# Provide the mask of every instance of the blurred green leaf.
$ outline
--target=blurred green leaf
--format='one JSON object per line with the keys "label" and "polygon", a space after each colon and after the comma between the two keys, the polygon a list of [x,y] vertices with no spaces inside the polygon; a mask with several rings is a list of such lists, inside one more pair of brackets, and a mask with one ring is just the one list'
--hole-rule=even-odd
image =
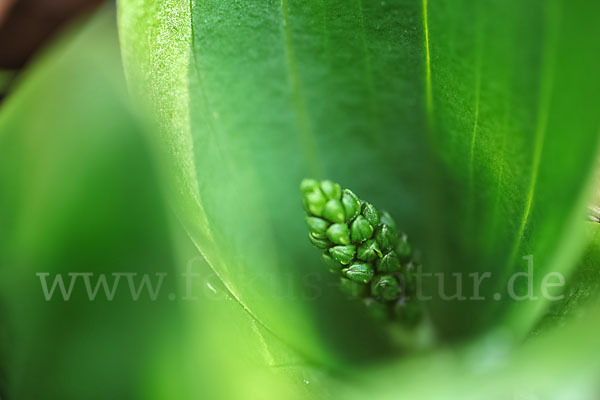
{"label": "blurred green leaf", "polygon": [[[131,399],[206,398],[248,398],[248,393],[264,399],[290,399],[323,396],[336,388],[324,369],[313,366],[249,317],[212,272],[167,209],[151,149],[142,131],[144,126],[131,114],[120,62],[113,9],[108,8],[68,31],[27,71],[0,111],[0,314],[0,398],[97,399],[113,397]],[[59,273],[69,285],[68,273],[93,272],[92,287],[104,273],[110,286],[114,282],[113,273],[149,274],[154,285],[154,273],[166,274],[155,302],[144,293],[134,302],[123,278],[110,302],[101,288],[93,302],[79,280],[67,302],[57,290],[52,300],[45,301],[38,273],[49,273],[49,285]],[[192,282],[181,276],[191,267]],[[186,299],[191,288],[193,298]]]}
{"label": "blurred green leaf", "polygon": [[347,398],[365,398],[390,399],[397,398],[398,393],[410,393],[411,397],[429,399],[504,399],[508,398],[539,399],[597,399],[599,392],[597,382],[600,366],[594,350],[599,344],[597,335],[599,306],[600,258],[599,224],[589,222],[585,234],[590,240],[590,244],[578,264],[578,268],[568,281],[564,299],[553,303],[540,322],[525,341],[518,346],[514,346],[510,331],[501,326],[465,345],[444,349],[373,368],[369,374],[361,374],[355,377],[355,387],[345,391]]}
{"label": "blurred green leaf", "polygon": [[598,310],[599,305],[596,300],[590,307],[586,316],[562,327],[547,332],[543,335],[530,339],[517,348],[512,347],[510,338],[506,331],[498,330],[464,346],[444,349],[428,354],[373,368],[369,374],[357,375],[354,380],[355,386],[350,390],[342,390],[340,397],[351,399],[397,399],[400,394],[421,399],[552,399],[597,399],[599,390],[597,382],[600,365],[593,349],[597,348]]}
{"label": "blurred green leaf", "polygon": [[532,336],[536,336],[556,327],[561,327],[570,324],[575,320],[580,320],[585,318],[593,312],[590,309],[597,300],[600,293],[600,225],[593,222],[589,222],[586,234],[589,238],[590,242],[582,258],[578,264],[576,269],[570,278],[564,292],[564,297],[562,300],[553,302],[535,328],[531,333]]}
{"label": "blurred green leaf", "polygon": [[[111,273],[126,272],[142,274],[173,273],[174,263],[168,230],[168,220],[151,154],[135,118],[128,110],[124,79],[121,68],[113,9],[105,9],[97,17],[71,28],[22,75],[16,89],[4,102],[0,111],[0,328],[0,397],[11,399],[68,399],[139,398],[147,375],[146,366],[180,320],[180,311],[169,301],[152,302],[144,295],[135,303],[124,286],[117,290],[113,301],[108,301],[101,292],[93,302],[89,300],[80,281],[67,302],[57,292],[51,301],[45,300],[37,273],[49,273],[49,281],[61,273],[68,284],[68,272],[106,273],[111,283]],[[166,293],[174,289],[175,282],[166,280],[161,289]]]}

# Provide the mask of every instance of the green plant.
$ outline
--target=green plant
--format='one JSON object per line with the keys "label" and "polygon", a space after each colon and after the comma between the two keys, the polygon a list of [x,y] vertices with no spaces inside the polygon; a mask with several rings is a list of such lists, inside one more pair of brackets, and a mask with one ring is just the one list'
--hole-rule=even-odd
{"label": "green plant", "polygon": [[[296,210],[296,184],[303,176],[328,177],[345,183],[394,215],[423,254],[426,272],[444,274],[446,288],[456,289],[453,273],[471,274],[483,270],[495,274],[481,290],[487,301],[447,301],[437,298],[425,305],[441,342],[463,342],[498,334],[497,348],[517,349],[547,308],[546,300],[516,303],[506,296],[496,302],[492,297],[525,263],[522,256],[535,255],[536,288],[547,271],[569,274],[586,244],[584,217],[598,145],[597,95],[600,81],[595,71],[600,67],[599,43],[589,40],[598,34],[594,16],[598,7],[588,2],[540,1],[531,2],[405,1],[366,2],[290,1],[273,2],[173,1],[132,0],[120,2],[120,24],[124,61],[134,93],[153,110],[162,128],[159,137],[168,163],[175,208],[191,237],[241,306],[310,363],[341,371],[364,370],[365,360],[392,353],[383,340],[375,339],[382,329],[330,294],[321,296],[318,302],[288,297],[257,296],[253,293],[283,293],[289,284],[301,286],[302,276],[320,270],[309,250],[297,243],[305,234]],[[415,366],[422,379],[404,372],[404,379],[422,383],[428,373]],[[248,270],[259,276],[246,286]],[[473,288],[463,288],[465,297],[473,297]],[[414,394],[427,390],[415,385]]]}
{"label": "green plant", "polygon": [[[582,0],[495,1],[439,0],[334,1],[124,0],[119,2],[120,49],[131,95],[143,121],[140,125],[128,110],[127,100],[104,79],[119,75],[118,49],[102,29],[77,36],[30,74],[2,108],[0,116],[0,191],[2,247],[2,329],[15,330],[18,340],[1,340],[12,393],[48,398],[87,397],[115,391],[123,397],[166,398],[398,398],[502,398],[535,395],[541,398],[596,398],[600,364],[593,350],[598,347],[598,224],[585,222],[598,152],[600,71],[599,4]],[[343,182],[393,216],[422,254],[424,271],[440,278],[448,294],[459,290],[454,274],[493,273],[479,290],[484,300],[446,300],[440,297],[421,304],[437,341],[425,351],[417,344],[399,347],[385,322],[373,320],[365,309],[331,288],[340,276],[327,275],[307,240],[296,184],[306,176]],[[180,277],[191,260],[198,260],[198,300],[154,308],[121,307],[81,301],[58,307],[28,295],[40,292],[32,270],[75,270],[84,262],[101,269],[107,265],[143,271],[175,262],[172,275]],[[353,197],[334,184],[321,182],[307,205],[312,216],[326,215],[327,221],[308,220],[314,245],[351,246],[377,232],[374,207],[353,208]],[[536,289],[547,272],[562,273],[568,281],[563,300],[512,301],[508,296],[494,297],[533,255]],[[376,279],[371,260],[345,272],[362,280]],[[162,212],[158,181],[177,217],[161,222]],[[349,265],[356,253],[347,247],[333,253]],[[176,281],[171,290],[179,297],[189,290],[184,281]],[[364,247],[363,258],[379,257],[376,247]],[[140,129],[149,141],[125,139]],[[473,287],[462,287],[464,298],[476,297]],[[322,201],[340,195],[341,206]],[[355,212],[356,229],[345,223]],[[160,170],[157,178],[150,171],[154,161]]]}
{"label": "green plant", "polygon": [[313,245],[324,251],[323,259],[332,272],[339,274],[341,286],[349,295],[362,299],[373,315],[381,319],[396,319],[410,326],[416,324],[419,320],[421,310],[415,299],[415,282],[412,273],[415,268],[415,262],[406,234],[398,235],[396,224],[390,215],[386,211],[381,212],[369,203],[362,201],[349,189],[341,190],[340,185],[327,180],[319,182],[311,179],[304,179],[300,186],[303,196],[302,203],[307,214],[306,221],[309,231],[309,239]]}

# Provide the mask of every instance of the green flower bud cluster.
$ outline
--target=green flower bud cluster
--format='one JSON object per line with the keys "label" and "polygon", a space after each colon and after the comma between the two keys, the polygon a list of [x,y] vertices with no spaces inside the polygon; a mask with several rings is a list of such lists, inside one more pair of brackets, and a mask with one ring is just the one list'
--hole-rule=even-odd
{"label": "green flower bud cluster", "polygon": [[361,298],[370,310],[379,317],[396,319],[410,325],[416,323],[420,319],[421,309],[415,301],[415,283],[412,275],[415,265],[412,250],[405,234],[398,234],[395,222],[387,212],[378,210],[371,204],[361,200],[351,191],[347,189],[342,190],[339,185],[328,180],[318,181],[311,179],[304,179],[300,187],[303,196],[302,203],[307,214],[306,221],[309,232],[309,239],[313,245],[323,250],[323,258],[331,271],[340,275],[342,289],[354,297]]}

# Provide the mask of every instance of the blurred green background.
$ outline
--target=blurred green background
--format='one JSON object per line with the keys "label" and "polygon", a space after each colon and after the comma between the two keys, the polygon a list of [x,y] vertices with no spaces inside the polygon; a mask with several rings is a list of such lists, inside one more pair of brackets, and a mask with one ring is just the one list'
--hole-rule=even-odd
{"label": "blurred green background", "polygon": [[[597,357],[598,224],[585,221],[587,205],[595,203],[599,119],[597,114],[600,58],[594,21],[599,7],[588,2],[545,2],[391,1],[378,3],[179,1],[130,0],[118,2],[119,18],[111,4],[71,24],[18,74],[0,108],[0,399],[122,399],[441,398],[597,398],[600,367]],[[306,238],[297,186],[303,176],[334,179],[391,212],[422,253],[427,272],[495,272],[499,277],[481,289],[488,296],[524,267],[520,255],[535,254],[537,287],[546,272],[560,271],[568,278],[563,302],[432,301],[425,304],[434,338],[426,350],[397,345],[393,328],[370,319],[363,307],[342,295]],[[138,288],[145,273],[154,287],[162,282],[155,300],[144,286],[138,301],[132,298],[127,275],[122,277],[112,301],[101,290],[91,302],[80,275],[67,302],[57,288],[52,299],[46,302],[38,273],[62,274],[68,287],[68,273],[78,273],[106,274],[111,285],[114,273],[128,273]]]}
{"label": "blurred green background", "polygon": [[[14,90],[2,105],[0,128],[0,222],[0,304],[1,326],[0,399],[211,398],[241,398],[258,396],[262,398],[303,397],[306,392],[304,378],[299,380],[300,393],[276,382],[258,343],[266,337],[285,374],[310,375],[310,365],[300,373],[295,368],[306,363],[282,351],[281,359],[277,354],[277,339],[249,320],[244,310],[233,300],[199,254],[166,205],[151,146],[142,131],[150,128],[133,114],[121,66],[114,8],[108,7],[68,28],[18,79]],[[167,274],[154,301],[144,286],[135,302],[124,277],[110,302],[101,287],[95,300],[90,300],[81,277],[67,302],[57,287],[52,300],[45,299],[38,273],[48,273],[49,288],[56,274],[63,274],[68,289],[72,272],[94,273],[90,283],[95,289],[99,274],[106,274],[110,286],[114,281],[113,273],[137,273],[136,291],[143,275],[148,274],[155,288],[159,279],[154,273]],[[194,300],[181,300],[189,291],[181,275],[189,265],[195,275],[192,279]]]}

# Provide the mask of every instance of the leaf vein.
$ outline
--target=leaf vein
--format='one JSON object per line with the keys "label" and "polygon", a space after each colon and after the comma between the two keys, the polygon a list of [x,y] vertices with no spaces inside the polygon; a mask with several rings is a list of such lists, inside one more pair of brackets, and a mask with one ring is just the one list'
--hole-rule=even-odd
{"label": "leaf vein", "polygon": [[426,103],[426,109],[428,120],[430,127],[430,129],[433,124],[433,98],[432,89],[431,66],[430,47],[429,38],[428,15],[428,0],[422,0],[423,25],[424,33],[425,62],[425,71],[426,79],[425,77]]}
{"label": "leaf vein", "polygon": [[323,166],[317,153],[316,141],[310,123],[307,110],[306,111],[305,101],[300,84],[300,80],[297,69],[295,54],[293,47],[288,12],[287,0],[281,0],[282,21],[288,67],[288,73],[291,85],[293,103],[296,114],[298,126],[298,130],[304,152],[307,158],[309,170],[315,177],[322,176],[324,172]]}
{"label": "leaf vein", "polygon": [[556,57],[555,51],[558,32],[558,18],[559,14],[555,6],[548,9],[546,15],[546,23],[549,37],[545,41],[542,52],[542,68],[535,134],[533,158],[526,198],[524,210],[518,230],[515,243],[510,254],[508,267],[510,268],[515,261],[517,253],[522,245],[526,227],[529,222],[537,185],[537,181],[542,157],[542,152],[547,132],[547,126],[552,95],[553,87],[553,80]]}

